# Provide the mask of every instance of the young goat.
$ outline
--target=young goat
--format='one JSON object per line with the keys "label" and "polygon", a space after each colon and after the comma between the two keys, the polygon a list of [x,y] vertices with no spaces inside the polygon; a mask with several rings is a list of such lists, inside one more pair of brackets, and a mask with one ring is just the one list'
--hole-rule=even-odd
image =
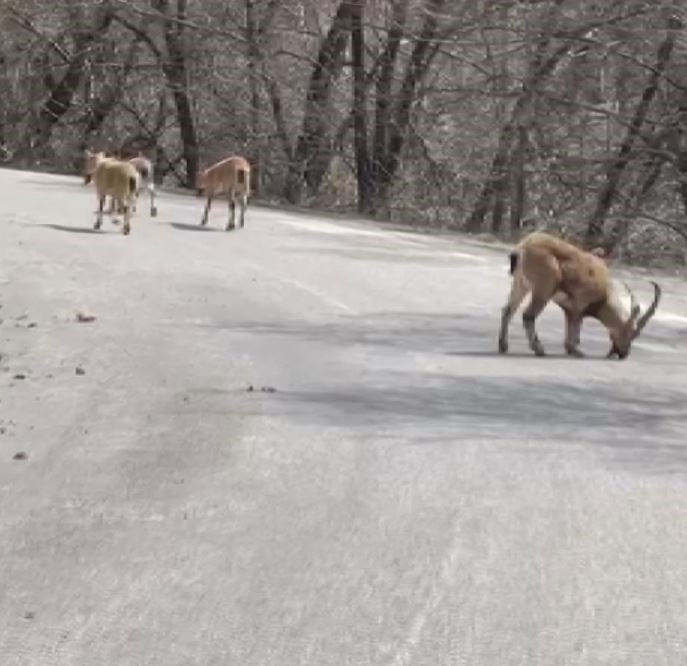
{"label": "young goat", "polygon": [[157,217],[157,208],[155,204],[155,190],[153,166],[152,161],[139,153],[137,156],[128,160],[136,169],[140,176],[142,185],[145,185],[149,193],[150,199],[150,217]]}
{"label": "young goat", "polygon": [[510,321],[527,294],[531,292],[532,297],[523,314],[523,322],[530,348],[538,356],[544,356],[545,352],[535,330],[535,320],[551,299],[564,310],[566,324],[565,349],[570,356],[584,356],[579,349],[581,325],[584,317],[591,317],[600,321],[608,330],[611,344],[607,358],[616,357],[622,360],[629,355],[632,342],[637,338],[657,309],[661,296],[660,286],[653,281],[654,296],[651,304],[641,317],[639,305],[634,295],[625,284],[631,298],[630,312],[626,313],[618,300],[602,254],[595,251],[587,252],[563,240],[541,232],[534,232],[525,237],[510,254],[510,269],[512,284],[506,305],[503,307],[498,344],[500,354],[508,351],[507,331]]}
{"label": "young goat", "polygon": [[239,156],[230,156],[212,165],[197,175],[196,186],[198,196],[206,195],[207,201],[201,220],[201,225],[207,224],[212,200],[214,196],[227,193],[228,198],[230,216],[225,230],[235,229],[235,212],[237,198],[241,204],[240,221],[240,226],[244,227],[247,202],[250,189],[250,174],[251,168],[247,160]]}
{"label": "young goat", "polygon": [[[150,217],[156,217],[158,212],[155,202],[155,191],[153,165],[149,159],[139,153],[139,155],[128,160],[136,169],[139,173],[142,185],[145,185],[149,192],[150,198]],[[84,184],[89,184],[98,165],[103,159],[116,159],[108,156],[103,151],[94,153],[86,149],[84,152]],[[113,212],[114,202],[111,202],[109,213]],[[134,213],[136,209],[136,204],[134,204]],[[121,209],[116,212],[123,213]]]}
{"label": "young goat", "polygon": [[100,229],[102,222],[104,204],[107,196],[111,198],[112,208],[123,213],[124,217],[122,232],[126,235],[130,233],[130,220],[140,185],[140,174],[130,162],[117,160],[110,158],[105,158],[100,160],[92,175],[95,185],[98,201],[98,209],[94,229]]}

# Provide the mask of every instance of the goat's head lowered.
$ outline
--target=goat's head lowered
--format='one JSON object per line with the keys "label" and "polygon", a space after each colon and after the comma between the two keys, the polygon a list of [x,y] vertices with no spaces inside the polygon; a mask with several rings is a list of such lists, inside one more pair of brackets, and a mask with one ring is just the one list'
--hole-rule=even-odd
{"label": "goat's head lowered", "polygon": [[624,359],[629,355],[632,343],[638,336],[655,313],[661,297],[661,288],[656,282],[651,281],[654,291],[653,301],[640,317],[641,308],[634,294],[626,283],[623,283],[629,294],[631,299],[629,315],[620,325],[609,329],[609,333],[611,341],[611,348],[606,357]]}

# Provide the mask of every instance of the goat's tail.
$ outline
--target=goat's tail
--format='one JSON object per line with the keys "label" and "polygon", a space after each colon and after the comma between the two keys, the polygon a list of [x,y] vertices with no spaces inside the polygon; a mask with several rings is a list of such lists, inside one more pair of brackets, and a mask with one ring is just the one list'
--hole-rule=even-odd
{"label": "goat's tail", "polygon": [[509,254],[510,265],[510,269],[509,271],[511,275],[514,273],[517,267],[519,258],[519,254],[515,251],[514,251]]}

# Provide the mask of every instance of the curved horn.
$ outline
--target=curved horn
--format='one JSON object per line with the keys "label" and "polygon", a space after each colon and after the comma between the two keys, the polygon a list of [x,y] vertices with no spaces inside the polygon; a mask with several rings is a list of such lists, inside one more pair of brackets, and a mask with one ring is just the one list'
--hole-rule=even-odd
{"label": "curved horn", "polygon": [[654,314],[658,306],[662,293],[661,287],[655,281],[650,281],[654,289],[654,297],[652,303],[637,322],[633,333],[632,340],[639,336],[642,330]]}
{"label": "curved horn", "polygon": [[630,307],[630,313],[628,319],[628,323],[633,322],[638,316],[640,311],[640,307],[635,295],[630,288],[628,284],[624,280],[622,282],[629,295],[631,300]]}

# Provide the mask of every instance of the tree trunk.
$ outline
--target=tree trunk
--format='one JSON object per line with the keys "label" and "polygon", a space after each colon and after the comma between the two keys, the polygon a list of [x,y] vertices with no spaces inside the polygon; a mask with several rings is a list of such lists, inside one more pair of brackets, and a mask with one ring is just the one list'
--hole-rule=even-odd
{"label": "tree trunk", "polygon": [[290,203],[298,203],[302,198],[304,185],[309,196],[316,193],[325,175],[331,160],[328,120],[328,111],[333,83],[340,74],[343,67],[350,26],[353,4],[345,0],[340,3],[330,28],[320,47],[310,79],[306,100],[302,129],[296,145],[285,189],[285,196]]}
{"label": "tree trunk", "polygon": [[109,5],[102,5],[99,9],[94,21],[88,28],[79,25],[75,26],[74,45],[74,51],[70,59],[65,73],[59,81],[54,81],[51,76],[47,78],[51,83],[50,94],[39,110],[31,153],[41,152],[50,142],[53,129],[65,114],[70,110],[75,94],[82,82],[85,64],[88,57],[89,47],[108,29],[113,17],[113,13]]}
{"label": "tree trunk", "polygon": [[122,98],[125,84],[129,75],[133,69],[141,40],[138,36],[134,36],[128,50],[122,67],[119,71],[114,81],[96,102],[90,105],[87,114],[83,137],[80,147],[81,152],[88,146],[91,135],[100,131],[105,121]]}
{"label": "tree trunk", "polygon": [[598,245],[603,242],[603,228],[606,217],[613,204],[624,171],[631,159],[631,154],[635,140],[640,133],[645,121],[650,105],[656,94],[665,69],[670,60],[678,31],[683,26],[679,20],[671,17],[668,22],[666,35],[657,52],[657,61],[649,76],[646,87],[638,103],[632,120],[616,157],[609,166],[606,173],[606,181],[599,194],[595,208],[588,221],[585,241],[589,246]]}
{"label": "tree trunk", "polygon": [[[424,8],[426,14],[422,28],[412,51],[408,65],[391,113],[387,107],[390,86],[388,82],[384,82],[382,91],[378,86],[377,92],[383,94],[382,107],[383,119],[376,119],[376,132],[373,158],[374,190],[375,199],[373,209],[374,214],[388,214],[391,186],[397,173],[410,122],[412,104],[417,101],[417,88],[425,76],[436,52],[435,40],[438,26],[438,16],[447,0],[428,0]],[[382,70],[393,66],[403,32],[403,24],[395,23],[389,36],[389,52],[395,58],[382,65]],[[405,18],[405,4],[400,4],[396,20]],[[377,110],[380,110],[378,98]],[[383,123],[386,118],[390,119]]]}
{"label": "tree trunk", "polygon": [[526,174],[525,167],[527,159],[528,145],[528,132],[527,128],[519,125],[517,146],[513,163],[510,217],[510,228],[511,232],[516,232],[521,228],[526,206]]}
{"label": "tree trunk", "polygon": [[[542,29],[542,34],[535,46],[531,73],[523,83],[521,93],[513,108],[509,119],[502,129],[490,170],[483,184],[466,225],[467,232],[477,232],[482,230],[485,216],[496,199],[500,201],[499,207],[503,205],[501,193],[506,191],[510,172],[509,165],[513,143],[519,126],[525,121],[525,117],[530,109],[533,97],[541,85],[552,72],[571,47],[567,45],[560,47],[547,57],[559,10],[564,0],[556,0],[549,12]],[[497,208],[492,218],[492,228],[500,228],[500,221],[502,214]]]}
{"label": "tree trunk", "polygon": [[376,213],[377,201],[386,199],[386,195],[380,195],[377,191],[377,184],[384,178],[385,164],[385,156],[388,151],[392,119],[393,101],[393,84],[399,50],[404,35],[408,13],[409,0],[397,0],[394,4],[389,32],[386,44],[380,58],[380,69],[376,84],[374,132],[371,161],[371,173],[374,202],[369,212]]}
{"label": "tree trunk", "polygon": [[261,191],[260,183],[262,176],[262,138],[261,127],[262,107],[260,93],[260,78],[258,74],[260,68],[261,52],[259,41],[259,30],[253,0],[245,0],[245,7],[248,79],[250,102],[250,118],[249,123],[250,143],[253,147],[252,165],[253,175],[251,182],[254,191]]}
{"label": "tree trunk", "polygon": [[357,202],[358,212],[367,213],[371,212],[373,205],[373,192],[371,174],[368,142],[367,119],[367,87],[364,58],[365,47],[363,27],[363,15],[365,0],[351,0],[352,9],[351,22],[351,43],[353,74],[353,109],[354,145],[356,168],[357,190]]}
{"label": "tree trunk", "polygon": [[195,186],[195,178],[199,168],[199,149],[195,122],[188,87],[188,71],[186,54],[183,41],[184,22],[187,18],[187,0],[177,0],[174,18],[170,13],[169,0],[153,0],[154,7],[165,17],[164,26],[164,33],[167,50],[167,57],[162,63],[162,68],[172,95],[176,111],[182,145],[182,152],[185,165],[185,186],[191,188]]}

